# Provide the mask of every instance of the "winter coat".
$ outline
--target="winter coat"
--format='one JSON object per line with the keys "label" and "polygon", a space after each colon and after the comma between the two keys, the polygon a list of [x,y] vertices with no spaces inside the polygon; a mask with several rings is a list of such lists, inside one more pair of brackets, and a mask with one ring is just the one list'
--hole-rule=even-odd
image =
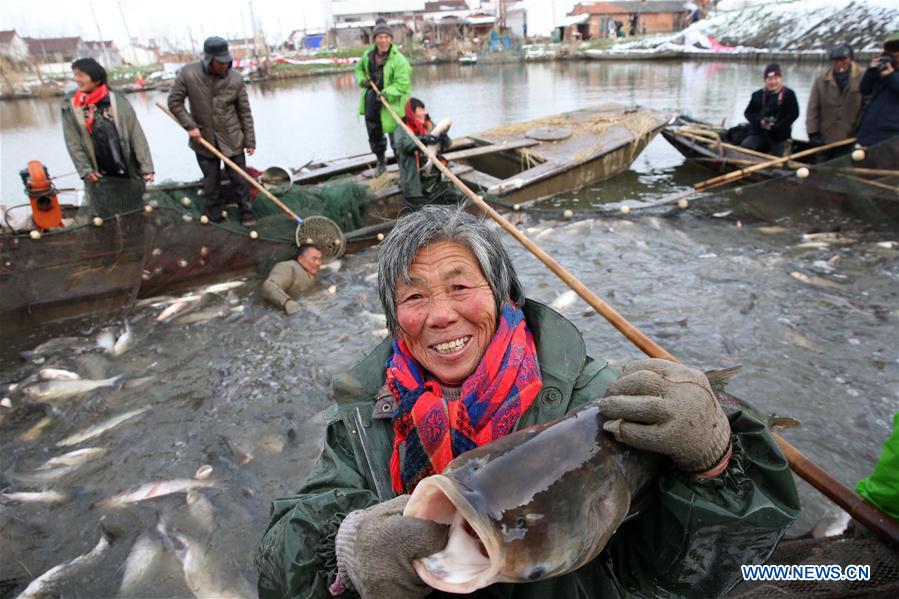
{"label": "winter coat", "polygon": [[[710,597],[722,595],[740,579],[740,564],[763,563],[800,510],[795,484],[787,462],[764,425],[743,410],[730,415],[734,452],[728,469],[718,477],[702,480],[669,467],[663,469],[652,492],[652,504],[639,515],[621,526],[597,559],[566,575],[526,584],[497,584],[484,591],[496,597],[523,599],[553,597],[572,599],[592,597],[617,597],[631,593],[658,596]],[[392,498],[389,470],[394,434],[390,418],[372,418],[377,396],[385,381],[385,363],[391,352],[392,339],[387,339],[350,371],[334,379],[335,405],[328,411],[323,451],[311,474],[296,494],[274,500],[270,523],[256,552],[260,599],[283,597],[328,598],[335,571],[334,536],[345,515]],[[518,429],[558,418],[596,398],[618,377],[618,371],[605,361],[588,358],[581,332],[570,322],[546,306],[529,300],[523,308],[537,347],[544,387],[516,425]]]}
{"label": "winter coat", "polygon": [[899,134],[899,71],[895,71],[885,78],[881,76],[877,69],[870,66],[865,72],[860,83],[861,93],[869,97],[860,121],[857,133],[857,143],[864,146],[870,146],[884,141]]}
{"label": "winter coat", "polygon": [[[404,107],[411,94],[411,66],[393,43],[386,61],[383,66],[383,84],[381,92],[398,115],[404,114]],[[364,52],[355,68],[355,76],[357,83],[362,89],[358,114],[364,115],[366,94],[370,87],[367,82],[370,77],[370,67],[371,55],[377,50],[374,44]],[[382,131],[386,134],[392,133],[398,126],[395,120],[383,105],[380,114]]]}
{"label": "winter coat", "polygon": [[799,106],[794,92],[786,87],[782,87],[782,98],[779,94],[767,94],[763,88],[753,93],[744,114],[749,123],[749,135],[760,135],[766,132],[760,125],[760,121],[766,117],[773,117],[775,121],[774,126],[767,132],[773,142],[782,142],[791,138],[791,125],[799,117]]}
{"label": "winter coat", "polygon": [[[126,98],[115,92],[109,91],[110,109],[118,135],[129,178],[140,179],[142,175],[155,172],[148,143],[133,108]],[[81,110],[76,110],[72,104],[72,93],[63,98],[61,106],[63,133],[67,149],[79,176],[83,177],[98,170],[93,141],[87,127]]]}
{"label": "winter coat", "polygon": [[289,300],[298,298],[299,294],[313,286],[316,279],[301,265],[295,259],[277,263],[272,269],[268,277],[262,284],[262,293],[265,299],[281,308]]}
{"label": "winter coat", "polygon": [[[168,106],[185,130],[199,128],[203,138],[228,157],[242,154],[245,148],[255,148],[256,144],[253,120],[245,84],[237,71],[230,68],[224,76],[216,76],[210,72],[203,61],[182,67],[168,96]],[[189,140],[189,146],[197,153],[207,157],[215,157],[199,143]],[[185,98],[190,101],[190,112],[185,109]]]}
{"label": "winter coat", "polygon": [[852,61],[849,68],[848,80],[845,88],[841,91],[834,77],[832,68],[817,78],[813,85],[808,102],[806,120],[806,129],[810,137],[814,134],[819,134],[824,144],[833,143],[853,136],[859,119],[863,97],[859,88],[862,72],[858,65]]}

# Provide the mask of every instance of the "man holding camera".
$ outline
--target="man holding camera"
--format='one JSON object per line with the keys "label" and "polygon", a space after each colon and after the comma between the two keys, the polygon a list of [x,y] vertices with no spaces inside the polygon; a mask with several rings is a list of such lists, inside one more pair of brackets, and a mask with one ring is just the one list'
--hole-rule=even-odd
{"label": "man holding camera", "polygon": [[786,143],[791,138],[791,125],[799,117],[799,108],[795,93],[790,89],[784,86],[781,68],[778,63],[770,63],[764,71],[764,88],[754,92],[744,114],[749,124],[748,134],[741,144],[742,147],[779,156],[783,155]]}
{"label": "man holding camera", "polygon": [[[827,144],[853,137],[861,110],[863,97],[859,88],[863,70],[853,61],[853,52],[850,46],[842,44],[830,50],[831,67],[815,80],[809,98],[806,117],[806,127],[811,145],[818,146]],[[822,162],[852,151],[850,146],[842,146],[818,153],[817,160]]]}
{"label": "man holding camera", "polygon": [[861,118],[857,133],[857,144],[867,147],[877,144],[899,135],[899,72],[896,67],[899,62],[899,33],[895,33],[884,43],[884,53],[873,60],[861,79],[860,91],[869,98]]}

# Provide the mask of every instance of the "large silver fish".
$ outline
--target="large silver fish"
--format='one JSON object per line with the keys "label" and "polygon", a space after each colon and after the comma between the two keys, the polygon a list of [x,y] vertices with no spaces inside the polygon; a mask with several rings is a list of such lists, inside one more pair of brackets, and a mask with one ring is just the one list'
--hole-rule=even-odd
{"label": "large silver fish", "polygon": [[98,380],[87,379],[67,380],[50,380],[25,388],[24,393],[30,398],[37,401],[49,401],[68,398],[84,394],[97,389],[114,386],[124,379],[124,374],[109,378]]}
{"label": "large silver fish", "polygon": [[[426,174],[430,174],[434,163],[438,158],[438,154],[441,150],[441,143],[439,141],[434,144],[429,144],[425,146],[425,153],[428,159],[421,168]],[[438,138],[449,130],[452,124],[452,119],[448,117],[440,122],[430,131],[430,135]]]}
{"label": "large silver fish", "polygon": [[91,426],[79,432],[70,435],[56,444],[57,447],[68,447],[99,436],[123,423],[150,410],[146,407],[129,411],[115,416],[103,422]]}
{"label": "large silver fish", "polygon": [[31,582],[17,599],[35,599],[50,596],[55,596],[59,591],[58,586],[63,579],[74,575],[98,563],[109,548],[110,542],[105,530],[101,535],[100,539],[96,546],[89,552],[53,567]]}
{"label": "large silver fish", "polygon": [[601,428],[604,420],[594,402],[558,420],[524,429],[459,456],[449,464],[443,473],[423,479],[416,487],[403,514],[451,525],[446,549],[413,562],[415,570],[426,584],[443,591],[465,594],[498,582],[528,582],[569,573],[595,558],[630,511],[635,499],[648,487],[657,470],[658,456],[623,446]]}

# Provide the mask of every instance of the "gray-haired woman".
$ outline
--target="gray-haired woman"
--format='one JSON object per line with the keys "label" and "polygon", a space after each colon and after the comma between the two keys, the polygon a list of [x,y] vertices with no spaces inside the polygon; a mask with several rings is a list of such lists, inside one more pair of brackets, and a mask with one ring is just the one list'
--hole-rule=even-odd
{"label": "gray-haired woman", "polygon": [[670,456],[648,509],[621,527],[598,558],[573,573],[525,584],[499,584],[489,588],[492,597],[602,597],[633,593],[713,596],[726,592],[738,579],[740,563],[761,563],[799,512],[798,496],[786,462],[762,424],[742,412],[726,418],[700,372],[668,362],[653,359],[627,365],[622,376],[604,361],[588,358],[581,333],[571,323],[544,305],[526,299],[510,259],[496,235],[481,220],[456,208],[427,206],[402,218],[382,245],[379,257],[379,291],[391,335],[349,372],[334,379],[336,405],[330,414],[322,456],[297,494],[274,501],[271,522],[256,553],[260,597],[319,597],[356,592],[363,597],[422,597],[433,591],[416,576],[410,560],[437,552],[447,543],[446,526],[401,515],[409,494],[422,478],[439,472],[457,455],[523,427],[552,420],[606,394],[600,405],[622,443]]}

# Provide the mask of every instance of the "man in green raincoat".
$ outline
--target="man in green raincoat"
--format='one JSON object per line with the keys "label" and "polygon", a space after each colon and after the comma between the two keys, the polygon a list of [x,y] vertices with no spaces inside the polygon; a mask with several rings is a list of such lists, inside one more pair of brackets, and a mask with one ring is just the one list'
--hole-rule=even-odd
{"label": "man in green raincoat", "polygon": [[[554,420],[596,399],[605,421],[603,428],[623,444],[665,456],[665,462],[638,515],[620,525],[600,555],[571,573],[522,584],[495,583],[470,596],[503,598],[708,597],[724,595],[740,578],[740,565],[763,563],[799,512],[799,499],[788,463],[760,419],[739,408],[726,416],[702,372],[669,361],[645,360],[629,364],[621,374],[604,360],[588,357],[582,335],[570,321],[543,305],[526,299],[512,264],[496,232],[462,209],[429,205],[402,217],[381,246],[379,258],[379,293],[393,339],[387,339],[347,373],[334,378],[335,404],[328,414],[323,451],[312,472],[296,494],[274,500],[269,526],[256,552],[260,598],[354,596],[382,599],[444,595],[423,584],[409,562],[442,550],[448,540],[446,526],[401,515],[416,481],[445,467],[447,442],[456,456],[485,430],[491,440],[525,427]],[[439,455],[428,449],[434,440],[445,450]]]}
{"label": "man in green raincoat", "polygon": [[380,99],[369,83],[374,82],[382,95],[398,114],[402,114],[405,103],[411,92],[411,68],[407,60],[393,44],[393,34],[383,18],[378,18],[372,32],[373,44],[361,57],[355,68],[355,75],[357,82],[363,89],[359,107],[359,114],[364,115],[371,150],[377,157],[377,175],[382,174],[386,169],[385,155],[387,144],[385,134],[389,137],[393,146],[393,133],[398,125],[386,108],[382,106]]}

